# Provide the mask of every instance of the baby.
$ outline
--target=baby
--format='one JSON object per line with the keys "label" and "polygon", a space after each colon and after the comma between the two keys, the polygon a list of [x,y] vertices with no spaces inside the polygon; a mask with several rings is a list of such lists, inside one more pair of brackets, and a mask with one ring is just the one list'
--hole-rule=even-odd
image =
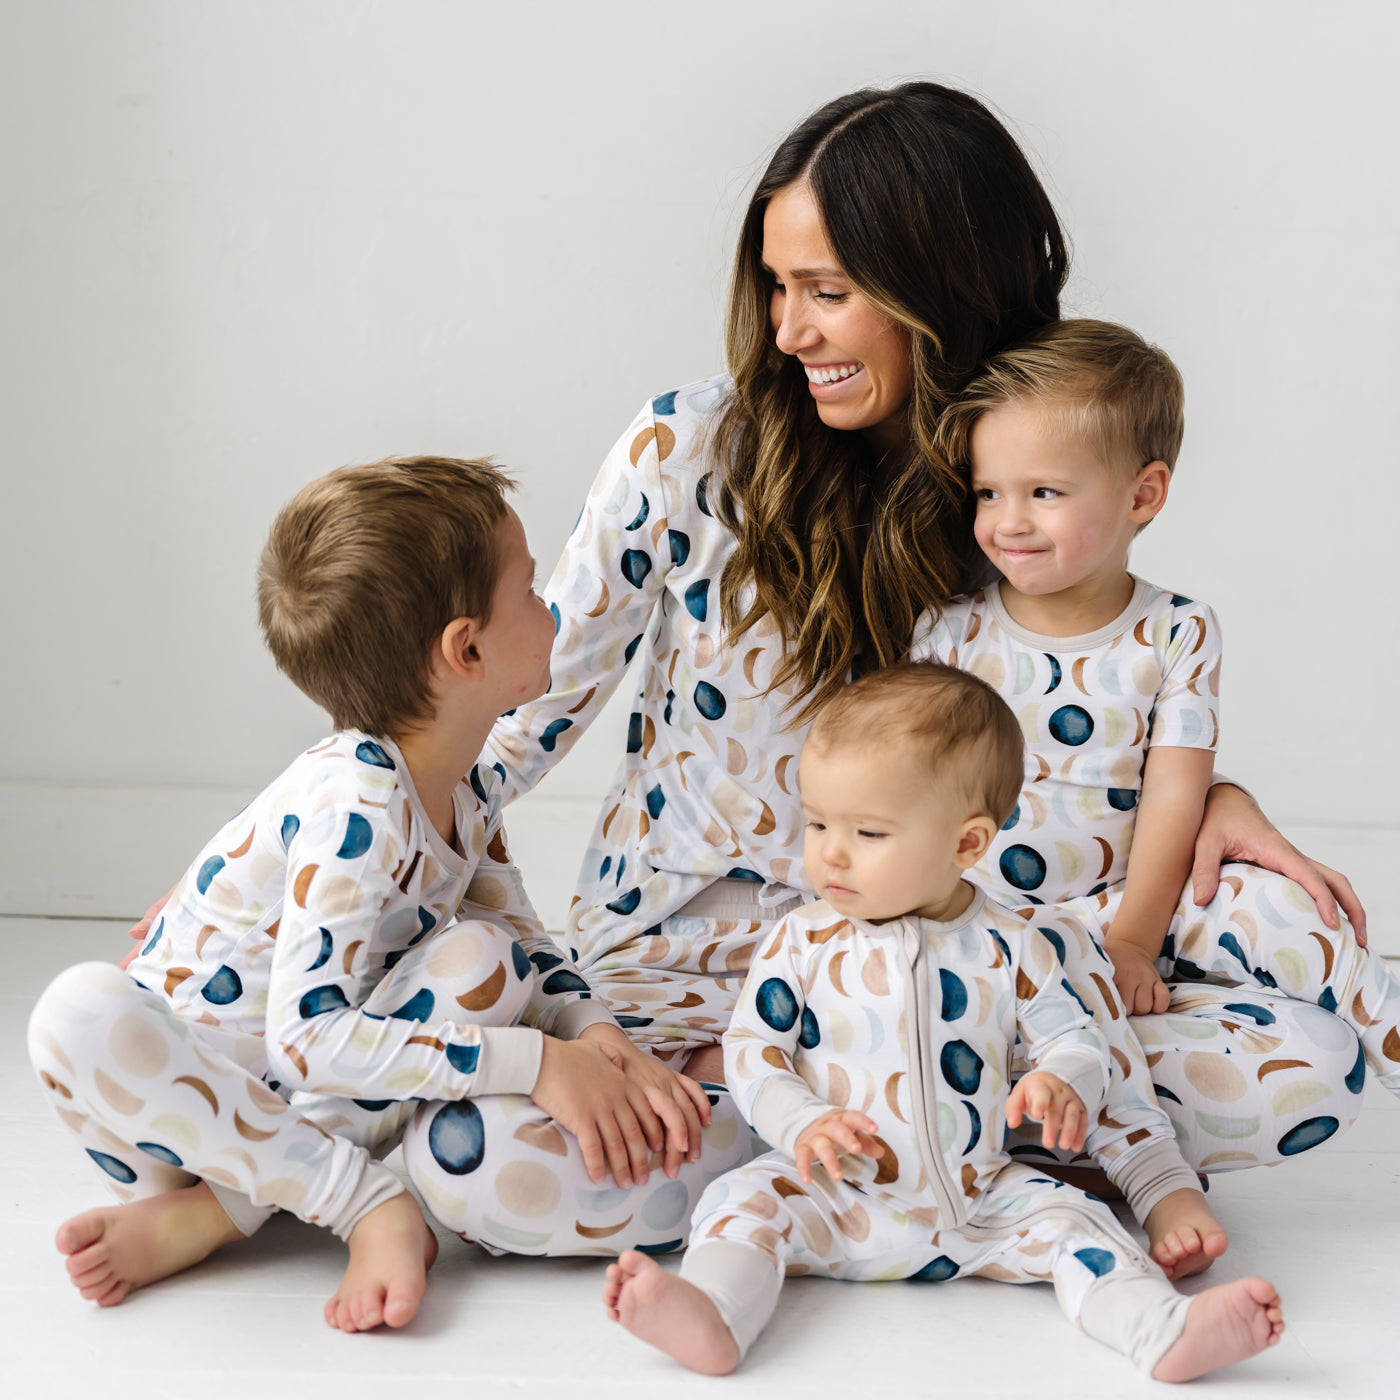
{"label": "baby", "polygon": [[[1328,930],[1303,890],[1286,878],[1243,862],[1224,866],[1218,896],[1197,908],[1187,881],[1218,742],[1219,628],[1210,607],[1138,579],[1126,569],[1132,538],[1163,509],[1183,431],[1182,379],[1167,356],[1124,327],[1086,319],[1050,324],[997,356],[944,414],[939,427],[950,460],[970,469],[977,543],[1004,577],[981,592],[953,601],[917,629],[911,656],[957,665],[986,679],[1014,709],[1028,745],[1022,795],[973,875],[999,899],[1039,918],[1049,904],[1090,928],[1113,963],[1115,982],[1130,1013],[1163,1013],[1176,998],[1220,999],[1222,1035],[1237,1024],[1250,1034],[1271,1024],[1277,1012],[1238,993],[1252,987],[1319,1004],[1349,1024],[1385,1087],[1400,1093],[1400,983],[1355,938],[1347,922]],[[1165,1098],[1194,1163],[1202,1170],[1245,1166],[1308,1148],[1338,1129],[1338,1119],[1320,1110],[1310,1084],[1298,1084],[1299,1119],[1278,1142],[1250,1143],[1251,1107],[1243,1086],[1189,1108]],[[1255,1075],[1249,1093],[1277,1097],[1284,1084],[1273,1061]],[[1359,1093],[1365,1072],[1359,1054],[1347,1088]],[[1137,1024],[1147,1050],[1153,1051],[1151,1024]]]}
{"label": "baby", "polygon": [[437,1245],[411,1195],[379,1160],[443,1100],[460,1110],[444,1129],[434,1121],[405,1144],[405,1167],[432,1156],[481,1184],[503,1179],[512,1144],[482,1134],[473,1098],[527,1094],[577,1140],[590,1181],[644,1182],[653,1151],[670,1176],[699,1153],[705,1094],[634,1048],[538,923],[507,851],[493,775],[465,781],[497,716],[547,689],[554,619],[533,589],[535,568],[520,521],[503,499],[510,481],[488,462],[414,457],[336,471],[305,488],[276,519],[263,556],[258,593],[263,630],[279,667],[332,716],[337,731],[305,753],[206,845],[168,901],[130,969],[84,963],[60,975],[41,997],[30,1022],[30,1055],[54,1107],[124,1204],[85,1212],[62,1225],[57,1242],[81,1295],[106,1306],[256,1230],[276,1208],[329,1228],[348,1243],[351,1263],[324,1316],[344,1331],[406,1323],[416,1312]]}
{"label": "baby", "polygon": [[[800,778],[806,823],[805,867],[822,899],[781,920],[754,960],[724,1045],[727,1082],[757,1132],[777,1149],[711,1184],[692,1221],[692,1244],[677,1278],[634,1250],[608,1269],[604,1297],[609,1316],[698,1372],[722,1375],[736,1368],[774,1311],[785,1274],[938,1281],[976,1274],[1013,1282],[1052,1281],[1065,1312],[1086,1333],[1121,1351],[1158,1380],[1184,1381],[1275,1344],[1284,1325],[1273,1285],[1252,1277],[1183,1297],[1099,1200],[1010,1158],[1003,1126],[1041,1119],[1043,1144],[1077,1150],[1109,1081],[1108,1043],[1066,982],[1051,938],[965,881],[1016,802],[1024,746],[1013,714],[983,681],[941,665],[902,665],[866,676],[822,709],[801,756]],[[1012,1053],[1018,1034],[1033,1068],[1010,1088]]]}

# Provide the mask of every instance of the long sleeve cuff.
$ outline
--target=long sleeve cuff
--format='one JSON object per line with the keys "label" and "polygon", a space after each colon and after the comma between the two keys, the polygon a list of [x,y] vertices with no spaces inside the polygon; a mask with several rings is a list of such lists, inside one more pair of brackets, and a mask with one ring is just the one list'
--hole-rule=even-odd
{"label": "long sleeve cuff", "polygon": [[1052,1074],[1063,1080],[1081,1099],[1092,1121],[1103,1101],[1107,1088],[1106,1066],[1098,1055],[1088,1051],[1062,1050],[1046,1056],[1032,1066],[1034,1070]]}
{"label": "long sleeve cuff", "polygon": [[795,1158],[797,1139],[809,1126],[832,1111],[833,1105],[815,1096],[801,1079],[786,1073],[775,1073],[768,1077],[754,1098],[750,1124],[762,1139],[791,1158]]}
{"label": "long sleeve cuff", "polygon": [[480,1037],[480,1060],[473,1079],[470,1096],[511,1093],[530,1094],[538,1078],[543,1056],[543,1036],[540,1031],[521,1026],[481,1028]]}
{"label": "long sleeve cuff", "polygon": [[553,1018],[549,1033],[562,1040],[574,1040],[589,1026],[600,1023],[616,1026],[617,1022],[605,1004],[597,996],[578,1000],[560,1009]]}

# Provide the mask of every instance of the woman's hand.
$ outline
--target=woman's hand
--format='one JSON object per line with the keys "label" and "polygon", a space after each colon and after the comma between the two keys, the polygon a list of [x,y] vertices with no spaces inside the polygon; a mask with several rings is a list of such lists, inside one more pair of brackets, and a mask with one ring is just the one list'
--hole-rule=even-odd
{"label": "woman's hand", "polygon": [[1191,876],[1194,904],[1204,906],[1215,896],[1221,864],[1234,860],[1246,861],[1291,878],[1312,897],[1325,924],[1332,930],[1339,929],[1338,904],[1350,920],[1358,945],[1366,947],[1366,914],[1349,882],[1344,875],[1306,857],[1281,835],[1248,794],[1230,784],[1220,783],[1211,787],[1197,839]]}
{"label": "woman's hand", "polygon": [[118,965],[123,971],[134,961],[156,918],[175,891],[176,885],[147,909],[140,919],[129,931],[129,935],[136,943],[120,960]]}

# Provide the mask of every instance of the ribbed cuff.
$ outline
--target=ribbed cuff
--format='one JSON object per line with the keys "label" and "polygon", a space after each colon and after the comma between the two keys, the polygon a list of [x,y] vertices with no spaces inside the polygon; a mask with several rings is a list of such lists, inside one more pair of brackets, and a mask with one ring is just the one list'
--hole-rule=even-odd
{"label": "ribbed cuff", "polygon": [[543,1037],[540,1031],[524,1026],[485,1027],[480,1030],[480,1056],[470,1091],[471,1097],[509,1093],[529,1094],[537,1082],[543,1055]]}

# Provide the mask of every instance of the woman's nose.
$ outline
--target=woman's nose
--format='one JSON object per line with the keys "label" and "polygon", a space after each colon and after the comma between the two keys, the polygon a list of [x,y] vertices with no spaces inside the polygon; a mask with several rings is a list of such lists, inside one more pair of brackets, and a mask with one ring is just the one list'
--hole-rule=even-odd
{"label": "woman's nose", "polygon": [[794,355],[805,349],[812,348],[819,340],[810,321],[802,309],[801,299],[775,292],[771,306],[771,314],[777,347],[785,354]]}

